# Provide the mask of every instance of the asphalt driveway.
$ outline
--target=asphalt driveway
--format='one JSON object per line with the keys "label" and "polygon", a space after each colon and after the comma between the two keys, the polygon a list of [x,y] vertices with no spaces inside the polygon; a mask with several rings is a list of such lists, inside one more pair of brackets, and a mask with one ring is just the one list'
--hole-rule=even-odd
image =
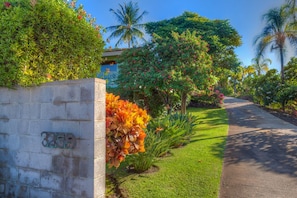
{"label": "asphalt driveway", "polygon": [[229,131],[224,159],[224,164],[219,198],[297,198],[297,127],[271,115],[250,102],[245,100],[238,99],[230,97],[226,97],[225,102],[225,107],[228,113],[229,119]]}

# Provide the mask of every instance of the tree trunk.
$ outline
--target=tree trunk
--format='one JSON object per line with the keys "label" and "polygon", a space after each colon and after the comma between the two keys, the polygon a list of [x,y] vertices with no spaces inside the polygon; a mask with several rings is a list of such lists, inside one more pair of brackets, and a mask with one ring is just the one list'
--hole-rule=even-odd
{"label": "tree trunk", "polygon": [[185,93],[182,93],[181,98],[181,114],[186,114],[186,107],[187,93],[183,92]]}
{"label": "tree trunk", "polygon": [[282,46],[280,49],[280,54],[281,68],[281,81],[283,85],[284,83],[284,54]]}
{"label": "tree trunk", "polygon": [[[282,85],[284,85],[284,59],[283,48],[280,48],[280,52],[281,66],[281,81]],[[285,102],[283,101],[282,104],[282,108],[284,112],[285,109]],[[281,86],[283,87],[285,86]]]}

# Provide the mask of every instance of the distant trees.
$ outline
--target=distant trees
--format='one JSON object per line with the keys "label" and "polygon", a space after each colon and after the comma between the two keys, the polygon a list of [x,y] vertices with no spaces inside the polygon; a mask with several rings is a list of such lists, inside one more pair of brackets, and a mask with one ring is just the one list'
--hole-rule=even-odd
{"label": "distant trees", "polygon": [[117,47],[121,44],[126,42],[129,48],[137,45],[138,43],[137,38],[141,39],[141,40],[145,41],[144,36],[144,32],[140,29],[144,27],[144,24],[140,24],[140,23],[143,18],[147,13],[146,11],[140,12],[140,10],[137,3],[130,1],[131,2],[120,4],[119,5],[119,9],[113,10],[115,9],[110,9],[110,10],[114,15],[119,24],[114,26],[112,26],[105,28],[109,31],[113,31],[112,32],[108,38],[108,39],[119,38],[115,45]]}
{"label": "distant trees", "polygon": [[269,58],[263,59],[262,57],[258,57],[251,60],[255,63],[251,66],[253,67],[254,67],[254,68],[257,73],[257,75],[261,75],[263,72],[267,72],[269,69],[268,63],[269,64],[273,63],[272,62],[271,59],[267,59]]}

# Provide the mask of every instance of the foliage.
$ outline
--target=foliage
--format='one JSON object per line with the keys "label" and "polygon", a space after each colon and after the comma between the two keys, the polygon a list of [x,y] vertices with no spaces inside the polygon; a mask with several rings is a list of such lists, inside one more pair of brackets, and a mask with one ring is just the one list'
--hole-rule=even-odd
{"label": "foliage", "polygon": [[192,95],[191,99],[191,103],[190,105],[194,107],[222,107],[224,99],[224,94],[219,91],[220,90],[216,90],[208,93],[204,92],[196,93]]}
{"label": "foliage", "polygon": [[[119,187],[126,197],[140,197],[144,198],[157,197],[200,197],[217,198],[219,195],[219,189],[221,177],[223,161],[223,157],[228,129],[228,122],[226,110],[222,108],[214,109],[203,109],[191,108],[187,110],[197,119],[199,119],[199,124],[194,128],[191,142],[185,146],[178,149],[171,149],[171,155],[163,158],[155,163],[159,171],[155,172],[136,174],[127,171],[124,162],[119,168],[112,173],[114,177],[120,185]],[[111,169],[107,169],[107,173],[110,173]]]}
{"label": "foliage", "polygon": [[120,100],[119,97],[112,94],[107,94],[106,97],[106,161],[112,166],[118,167],[125,158],[127,154],[137,153],[145,151],[144,144],[144,139],[146,135],[144,131],[149,120],[150,119],[145,110],[141,109],[137,105],[124,100]]}
{"label": "foliage", "polygon": [[213,62],[213,74],[219,78],[219,84],[221,87],[225,87],[229,84],[227,82],[229,77],[224,70],[232,70],[240,65],[239,61],[235,53],[234,48],[241,45],[241,38],[237,31],[231,26],[228,20],[211,20],[201,16],[195,13],[189,12],[185,12],[180,16],[176,17],[166,20],[155,22],[151,22],[146,24],[146,30],[150,35],[156,34],[163,38],[170,36],[168,33],[174,31],[180,34],[186,31],[195,31],[197,36],[201,36],[201,39],[207,42],[209,49],[208,53],[211,55]]}
{"label": "foliage", "polygon": [[11,0],[8,2],[0,0],[0,30],[1,34],[0,47],[0,86],[6,86],[10,87],[18,84],[25,86],[36,85],[50,81],[94,77],[100,68],[101,57],[104,44],[101,37],[99,25],[95,28],[93,24],[94,20],[90,18],[85,12],[82,7],[75,8],[75,4],[68,5],[64,1],[60,0],[37,1],[31,0]]}
{"label": "foliage", "polygon": [[278,91],[277,95],[276,100],[282,104],[283,104],[283,110],[285,110],[285,108],[289,101],[292,101],[293,103],[290,104],[294,105],[291,107],[294,108],[296,111],[297,109],[295,105],[294,104],[293,100],[294,101],[296,102],[297,100],[297,84],[295,85],[282,84],[282,86],[280,90]]}
{"label": "foliage", "polygon": [[251,60],[255,63],[252,66],[255,70],[257,73],[257,75],[261,75],[263,72],[267,72],[269,69],[268,63],[269,64],[273,63],[272,62],[271,60],[267,58],[265,59],[264,60],[261,56],[253,59]]}
{"label": "foliage", "polygon": [[287,42],[293,45],[297,45],[297,39],[296,26],[291,23],[291,15],[287,11],[287,6],[282,6],[279,8],[275,8],[271,9],[262,16],[265,21],[266,25],[263,30],[256,38],[254,43],[256,46],[257,53],[257,57],[263,56],[266,49],[269,48],[272,50],[277,50],[280,56],[281,71],[281,75],[282,83],[284,82],[284,59],[286,47]]}
{"label": "foliage", "polygon": [[106,28],[107,30],[112,31],[113,31],[109,37],[107,38],[110,39],[119,37],[119,39],[115,45],[117,47],[124,42],[128,44],[128,47],[133,46],[133,47],[138,44],[137,39],[138,38],[143,39],[141,40],[145,41],[144,37],[144,33],[140,29],[144,27],[144,25],[139,23],[147,13],[148,12],[144,11],[140,14],[140,10],[137,3],[135,2],[130,1],[127,3],[123,3],[123,5],[119,4],[120,8],[116,10],[112,9],[110,9],[110,10],[114,15],[119,23],[119,25],[111,26]]}
{"label": "foliage", "polygon": [[168,32],[172,32],[172,31],[180,33],[180,34],[188,30],[192,31],[196,31],[197,35],[200,35],[210,46],[210,52],[216,51],[217,45],[221,44],[225,46],[238,46],[242,43],[240,37],[235,29],[231,27],[228,20],[211,20],[201,16],[195,13],[189,12],[184,12],[182,15],[177,17],[166,20],[155,22],[151,22],[146,24],[146,31],[150,34],[157,34],[163,38],[168,36]]}
{"label": "foliage", "polygon": [[146,152],[134,155],[128,156],[128,164],[137,172],[142,172],[147,170],[157,161],[157,157],[165,156],[170,150],[170,149],[182,146],[188,144],[194,132],[194,128],[198,123],[196,117],[190,114],[185,114],[175,113],[164,117],[156,118],[150,121],[147,128],[145,143]]}
{"label": "foliage", "polygon": [[134,48],[124,51],[118,60],[120,69],[117,83],[122,91],[132,91],[142,94],[144,98],[153,98],[157,93],[162,99],[162,104],[170,109],[173,107],[177,97],[180,99],[182,106],[182,112],[185,109],[187,94],[194,90],[203,90],[216,83],[216,79],[212,74],[211,61],[210,57],[207,53],[207,44],[198,37],[197,38],[195,31],[194,33],[187,31],[181,34],[172,33],[170,38],[155,37],[152,42],[140,48]]}
{"label": "foliage", "polygon": [[[185,114],[175,113],[163,117],[157,118],[156,118],[149,123],[148,128],[149,129],[155,132],[156,135],[159,136],[162,141],[167,141],[168,145],[168,148],[170,148],[182,146],[188,143],[191,137],[193,132],[193,127],[197,124],[197,120],[196,118],[189,114]],[[168,151],[164,150],[159,152],[156,156],[160,156],[166,153]]]}
{"label": "foliage", "polygon": [[155,133],[155,131],[149,130],[147,130],[146,133],[145,145],[146,151],[142,153],[138,153],[133,155],[128,155],[127,160],[130,170],[134,170],[136,172],[143,172],[147,170],[152,167],[157,160],[158,153],[165,150],[167,151],[169,149],[168,146],[167,141],[162,141]]}
{"label": "foliage", "polygon": [[284,68],[285,81],[290,84],[295,83],[293,82],[297,83],[297,59],[296,57],[292,57],[291,59]]}
{"label": "foliage", "polygon": [[296,21],[296,5],[297,1],[295,0],[286,0],[286,4],[284,4],[288,6],[287,7],[288,11],[291,16],[291,17],[293,20],[291,21],[295,23]]}
{"label": "foliage", "polygon": [[243,96],[247,97],[262,105],[270,107],[268,108],[278,109],[282,108],[282,110],[290,114],[295,114],[297,109],[297,92],[296,69],[296,58],[291,58],[290,62],[284,67],[284,71],[285,77],[283,83],[280,76],[275,69],[270,70],[264,75],[259,75],[261,76],[255,75],[248,76],[244,79],[243,86],[243,91],[241,97]]}
{"label": "foliage", "polygon": [[256,92],[255,93],[255,97],[256,101],[262,105],[267,106],[272,103],[276,101],[278,91],[281,89],[281,80],[279,75],[275,69],[271,69],[264,75],[259,77],[255,83]]}

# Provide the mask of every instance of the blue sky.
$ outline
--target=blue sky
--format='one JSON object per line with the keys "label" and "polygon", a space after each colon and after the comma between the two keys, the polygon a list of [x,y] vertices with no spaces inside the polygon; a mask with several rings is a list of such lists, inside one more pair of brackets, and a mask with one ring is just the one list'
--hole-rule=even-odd
{"label": "blue sky", "polygon": [[[263,27],[262,15],[271,8],[278,7],[286,1],[284,0],[182,0],[131,0],[134,2],[138,2],[140,9],[148,12],[141,23],[158,21],[179,16],[185,11],[195,12],[201,16],[211,19],[216,19],[229,20],[231,25],[235,28],[242,37],[243,44],[236,49],[236,53],[245,67],[251,64],[251,60],[255,55],[253,44],[254,37],[259,34]],[[94,17],[96,18],[96,23],[105,27],[118,24],[113,14],[109,10],[110,8],[117,9],[119,4],[128,1],[120,0],[78,0],[78,4],[83,4],[86,11]],[[272,54],[268,53],[266,57],[272,59],[272,64],[269,68],[276,68],[280,71],[279,60],[275,52]],[[104,47],[108,48],[109,46],[114,47],[114,42],[110,42]],[[110,32],[108,32],[103,35],[105,39],[109,36]]]}

